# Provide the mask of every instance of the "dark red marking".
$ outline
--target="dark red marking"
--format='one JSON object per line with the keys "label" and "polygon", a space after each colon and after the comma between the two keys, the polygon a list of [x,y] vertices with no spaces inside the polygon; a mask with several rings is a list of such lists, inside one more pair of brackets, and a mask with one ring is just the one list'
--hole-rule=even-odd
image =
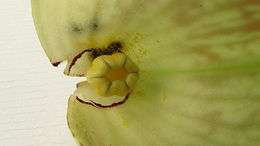
{"label": "dark red marking", "polygon": [[80,77],[84,77],[86,75],[82,74],[77,74],[76,76]]}
{"label": "dark red marking", "polygon": [[79,58],[81,58],[82,55],[87,52],[91,52],[91,50],[84,50],[84,51],[77,55],[73,58],[72,62],[69,67],[69,71],[68,71],[70,74],[70,71],[73,65],[75,65],[75,64]]}
{"label": "dark red marking", "polygon": [[90,102],[85,101],[77,97],[75,98],[81,103],[90,105],[95,106],[95,105]]}
{"label": "dark red marking", "polygon": [[59,62],[52,63],[53,66],[56,67],[61,63],[61,61]]}
{"label": "dark red marking", "polygon": [[69,67],[68,72],[69,75],[71,70],[71,69],[75,64],[80,57],[81,59],[81,57],[84,53],[88,52],[92,53],[89,55],[91,56],[93,60],[98,57],[102,55],[111,55],[115,53],[121,53],[120,49],[122,48],[122,44],[119,42],[113,42],[106,48],[101,49],[97,48],[93,48],[85,50],[80,53],[73,58],[72,62]]}
{"label": "dark red marking", "polygon": [[109,105],[103,105],[95,102],[91,100],[89,101],[91,102],[87,102],[83,100],[78,97],[75,98],[81,103],[90,105],[95,107],[104,108],[111,108],[117,106],[118,106],[125,103],[129,97],[130,94],[127,94],[123,100],[118,102],[113,103]]}
{"label": "dark red marking", "polygon": [[86,75],[84,74],[65,74],[68,75],[78,77],[84,77]]}

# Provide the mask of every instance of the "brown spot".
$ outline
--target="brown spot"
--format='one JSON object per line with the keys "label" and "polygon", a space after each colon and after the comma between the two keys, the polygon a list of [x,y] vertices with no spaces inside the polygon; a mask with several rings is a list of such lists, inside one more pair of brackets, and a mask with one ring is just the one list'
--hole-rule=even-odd
{"label": "brown spot", "polygon": [[[260,20],[256,19],[254,19],[254,15],[258,14],[256,13],[258,12],[246,9],[246,7],[251,6],[249,5],[254,6],[260,6],[260,1],[258,0],[245,0],[241,2],[238,6],[241,10],[242,12],[243,10],[243,19],[245,19],[248,23],[247,22],[244,26],[243,25],[241,29],[245,31],[246,32],[255,32],[260,30]],[[250,20],[251,18],[251,22]]]}
{"label": "brown spot", "polygon": [[212,52],[207,48],[209,48],[206,44],[205,46],[203,45],[199,45],[201,46],[196,46],[191,49],[192,51],[188,53],[193,53],[199,55],[203,57],[206,57],[208,61],[212,63],[216,63],[220,61],[221,59],[221,57],[217,54],[213,52]]}
{"label": "brown spot", "polygon": [[255,21],[248,23],[243,26],[243,30],[246,32],[256,32],[260,30],[260,20],[256,20],[258,21]]}
{"label": "brown spot", "polygon": [[180,7],[176,10],[172,10],[174,11],[173,14],[174,14],[172,18],[175,24],[182,26],[190,25],[191,23],[195,22],[196,18],[198,18],[194,12],[193,14],[191,10],[199,10],[203,12],[201,9],[202,8],[202,4],[200,2],[191,0],[187,0],[185,1],[178,1],[173,4],[177,6],[175,7]]}
{"label": "brown spot", "polygon": [[239,7],[243,7],[247,5],[260,5],[260,1],[258,0],[245,0],[241,1],[241,3],[239,5]]}
{"label": "brown spot", "polygon": [[75,74],[75,76],[82,77],[86,76],[83,74]]}
{"label": "brown spot", "polygon": [[61,61],[59,62],[52,63],[53,66],[56,67],[61,63]]}
{"label": "brown spot", "polygon": [[117,106],[118,106],[125,103],[129,97],[130,94],[127,94],[123,100],[118,102],[113,103],[109,105],[103,105],[95,102],[91,100],[90,101],[90,102],[85,101],[81,99],[78,97],[75,98],[81,103],[90,105],[95,107],[102,108],[111,108]]}
{"label": "brown spot", "polygon": [[76,74],[64,73],[65,74],[71,76],[80,77],[84,77],[86,75],[84,74]]}

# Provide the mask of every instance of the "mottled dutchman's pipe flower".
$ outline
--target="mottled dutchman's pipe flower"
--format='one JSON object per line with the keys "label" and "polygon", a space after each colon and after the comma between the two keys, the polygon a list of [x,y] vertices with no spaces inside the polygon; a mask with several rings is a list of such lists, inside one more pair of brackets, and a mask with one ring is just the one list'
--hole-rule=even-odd
{"label": "mottled dutchman's pipe flower", "polygon": [[60,62],[68,62],[63,74],[76,77],[82,77],[83,81],[77,84],[77,89],[69,98],[67,118],[69,127],[78,144],[82,146],[255,146],[260,145],[260,56],[260,4],[259,0],[32,0],[32,9],[35,26],[43,48],[54,66],[58,66]]}

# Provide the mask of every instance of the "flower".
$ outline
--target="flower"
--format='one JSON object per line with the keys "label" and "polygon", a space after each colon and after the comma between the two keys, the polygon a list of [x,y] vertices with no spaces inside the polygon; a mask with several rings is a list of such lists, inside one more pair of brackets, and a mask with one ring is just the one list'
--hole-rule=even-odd
{"label": "flower", "polygon": [[[67,117],[69,126],[78,143],[82,145],[113,145],[117,146],[140,145],[144,146],[157,145],[165,146],[170,145],[259,145],[260,128],[259,124],[260,98],[260,58],[259,43],[260,31],[259,16],[260,6],[258,1],[252,0],[235,0],[231,1],[219,0],[214,1],[206,0],[130,0],[126,1],[118,0],[111,1],[79,0],[70,1],[66,0],[32,0],[34,20],[37,32],[43,47],[52,64],[56,65],[60,62],[67,60],[68,64],[64,73],[71,76],[86,76],[91,68],[95,67],[95,60],[103,56],[112,56],[118,53],[130,59],[138,68],[138,80],[131,92],[124,88],[111,92],[111,96],[105,98],[106,92],[102,91],[108,88],[109,81],[95,82],[91,79],[85,82],[79,83],[76,91],[69,99],[68,113]],[[103,72],[102,79],[109,72],[109,68],[93,70]],[[128,73],[118,73],[123,75]]]}

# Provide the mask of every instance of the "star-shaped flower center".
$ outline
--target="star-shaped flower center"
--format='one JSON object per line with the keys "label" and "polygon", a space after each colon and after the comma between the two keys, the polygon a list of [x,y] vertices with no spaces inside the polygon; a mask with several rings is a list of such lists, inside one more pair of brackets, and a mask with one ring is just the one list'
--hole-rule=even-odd
{"label": "star-shaped flower center", "polygon": [[133,61],[122,53],[116,53],[112,55],[105,55],[97,57],[93,62],[92,66],[91,66],[86,75],[89,83],[91,86],[95,87],[97,95],[106,96],[104,97],[116,95],[120,96],[124,96],[131,92],[134,88],[138,80],[139,76],[138,72],[140,71]]}

